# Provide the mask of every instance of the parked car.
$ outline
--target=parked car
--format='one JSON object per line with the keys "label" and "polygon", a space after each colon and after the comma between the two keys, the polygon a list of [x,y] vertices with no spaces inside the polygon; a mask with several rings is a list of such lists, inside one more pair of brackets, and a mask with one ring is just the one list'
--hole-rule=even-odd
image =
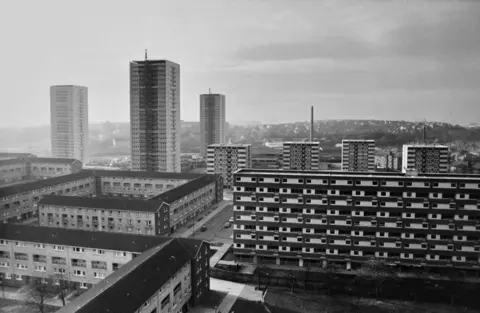
{"label": "parked car", "polygon": [[201,231],[203,232],[207,230],[207,228],[204,224],[202,227],[201,225]]}
{"label": "parked car", "polygon": [[233,223],[234,222],[234,218],[232,216],[229,220],[230,223]]}
{"label": "parked car", "polygon": [[231,224],[228,220],[224,225],[224,228],[229,228]]}

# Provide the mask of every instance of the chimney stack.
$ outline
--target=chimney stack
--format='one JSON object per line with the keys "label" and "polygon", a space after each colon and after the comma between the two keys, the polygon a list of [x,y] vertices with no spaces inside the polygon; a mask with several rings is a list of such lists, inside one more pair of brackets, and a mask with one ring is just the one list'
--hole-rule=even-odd
{"label": "chimney stack", "polygon": [[313,142],[314,140],[314,108],[315,107],[311,106],[311,117],[310,134],[310,142]]}

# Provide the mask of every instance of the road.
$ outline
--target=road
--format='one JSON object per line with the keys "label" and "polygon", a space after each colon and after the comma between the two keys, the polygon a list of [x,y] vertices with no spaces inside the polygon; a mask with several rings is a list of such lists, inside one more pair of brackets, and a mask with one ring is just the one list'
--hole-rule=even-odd
{"label": "road", "polygon": [[227,204],[223,209],[203,224],[207,227],[207,231],[202,231],[197,221],[196,222],[194,228],[194,234],[192,238],[205,240],[210,242],[230,240],[233,232],[233,224],[228,228],[224,228],[225,223],[233,216],[233,209],[231,204]]}

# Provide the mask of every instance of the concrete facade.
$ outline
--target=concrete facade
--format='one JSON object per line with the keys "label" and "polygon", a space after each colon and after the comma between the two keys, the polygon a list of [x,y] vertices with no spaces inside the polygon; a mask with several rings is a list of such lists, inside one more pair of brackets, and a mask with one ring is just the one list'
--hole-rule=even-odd
{"label": "concrete facade", "polygon": [[50,102],[51,124],[51,146],[52,156],[56,158],[66,158],[77,159],[87,164],[88,159],[89,130],[88,119],[88,87],[69,85],[50,86]]}
{"label": "concrete facade", "polygon": [[181,172],[180,150],[180,65],[166,60],[147,60],[130,62],[130,113],[132,170],[137,171],[170,172]]}
{"label": "concrete facade", "polygon": [[223,178],[224,187],[233,187],[233,173],[239,169],[252,167],[252,162],[251,145],[243,144],[215,144],[208,146],[207,159],[207,174],[221,174]]}
{"label": "concrete facade", "polygon": [[411,170],[417,171],[419,173],[449,173],[449,149],[447,146],[435,145],[403,145],[402,164],[402,172],[405,173]]}
{"label": "concrete facade", "polygon": [[320,142],[283,142],[283,168],[286,170],[319,170],[319,158]]}
{"label": "concrete facade", "polygon": [[367,172],[375,170],[375,140],[342,140],[342,171],[361,172]]}
{"label": "concrete facade", "polygon": [[201,155],[205,158],[207,155],[207,149],[209,145],[216,144],[221,144],[225,143],[226,130],[225,115],[226,117],[225,99],[225,95],[217,94],[202,94],[200,97],[200,133],[201,147],[200,145]]}

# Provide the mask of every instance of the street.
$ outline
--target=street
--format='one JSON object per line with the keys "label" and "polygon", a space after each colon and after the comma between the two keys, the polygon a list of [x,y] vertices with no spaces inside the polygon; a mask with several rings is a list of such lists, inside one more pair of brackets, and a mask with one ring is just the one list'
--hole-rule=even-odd
{"label": "street", "polygon": [[194,227],[194,234],[192,238],[205,240],[211,242],[230,240],[233,232],[233,224],[228,228],[224,227],[225,223],[233,216],[233,208],[231,204],[227,204],[222,210],[208,220],[203,225],[207,227],[206,231],[201,231],[201,226],[196,220]]}

